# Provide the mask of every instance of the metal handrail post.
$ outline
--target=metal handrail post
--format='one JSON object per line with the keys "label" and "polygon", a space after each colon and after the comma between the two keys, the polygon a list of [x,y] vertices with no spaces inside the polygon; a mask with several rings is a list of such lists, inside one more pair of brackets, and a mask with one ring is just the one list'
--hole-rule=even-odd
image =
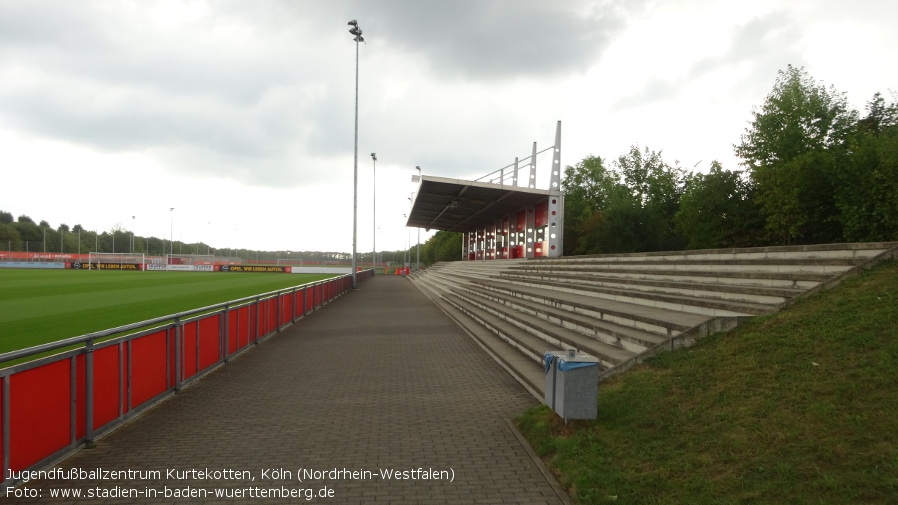
{"label": "metal handrail post", "polygon": [[258,345],[259,336],[260,330],[260,297],[257,296],[255,302],[255,329],[253,337],[253,341],[254,345]]}
{"label": "metal handrail post", "polygon": [[230,336],[229,327],[230,315],[229,304],[225,303],[223,311],[224,322],[223,327],[223,338],[219,339],[222,346],[222,350],[221,354],[223,362],[225,364],[229,363],[229,334]]}
{"label": "metal handrail post", "polygon": [[94,340],[90,339],[86,342],[85,351],[85,443],[85,447],[90,448],[95,447],[93,424],[94,412]]}
{"label": "metal handrail post", "polygon": [[176,317],[174,324],[174,343],[175,365],[175,381],[174,388],[175,392],[180,392],[181,388],[182,374],[182,351],[183,339],[181,338],[182,334],[182,327],[180,321],[180,317]]}

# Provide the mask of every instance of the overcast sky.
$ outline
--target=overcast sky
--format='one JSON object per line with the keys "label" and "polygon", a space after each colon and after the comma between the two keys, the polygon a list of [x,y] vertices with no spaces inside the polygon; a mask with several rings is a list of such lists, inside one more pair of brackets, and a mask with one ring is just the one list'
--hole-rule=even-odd
{"label": "overcast sky", "polygon": [[[271,1],[0,1],[0,211],[106,232],[118,224],[138,234],[210,243],[213,247],[273,250],[352,250],[355,45],[346,22],[356,18],[367,42],[359,45],[359,251],[371,251],[373,181],[371,152],[377,152],[376,191],[377,250],[405,248],[417,235],[404,227],[416,165],[429,175],[471,179],[492,171],[553,142],[556,121],[562,121],[562,165],[572,165],[591,154],[614,160],[635,144],[661,151],[666,162],[705,172],[715,158],[730,170],[739,168],[732,148],[786,65],[803,66],[813,78],[846,93],[852,106],[861,111],[876,91],[897,90],[898,2],[866,0],[717,1],[463,0]],[[541,180],[547,180],[549,156],[537,166]]]}

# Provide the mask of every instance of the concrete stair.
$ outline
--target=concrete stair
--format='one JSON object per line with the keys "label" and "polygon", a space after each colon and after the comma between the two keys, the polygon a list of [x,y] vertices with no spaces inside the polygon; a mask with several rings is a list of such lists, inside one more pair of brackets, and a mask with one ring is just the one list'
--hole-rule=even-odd
{"label": "concrete stair", "polygon": [[865,243],[583,256],[554,259],[443,262],[408,277],[540,399],[544,385],[542,357],[549,350],[575,348],[599,358],[606,378],[662,351],[687,346],[705,335],[734,328],[743,318],[774,312],[803,296],[839,282],[843,278],[898,254],[898,243]]}

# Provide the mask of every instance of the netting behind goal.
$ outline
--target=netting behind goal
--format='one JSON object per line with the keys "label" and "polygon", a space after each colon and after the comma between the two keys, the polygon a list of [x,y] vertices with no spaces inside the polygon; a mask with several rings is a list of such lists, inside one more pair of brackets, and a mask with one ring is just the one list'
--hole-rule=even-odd
{"label": "netting behind goal", "polygon": [[166,257],[166,270],[197,271],[213,271],[215,262],[215,255],[181,254],[168,254]]}
{"label": "netting behind goal", "polygon": [[181,254],[166,254],[167,264],[172,265],[184,264],[187,265],[214,265],[214,255]]}
{"label": "netting behind goal", "polygon": [[141,253],[114,253],[90,252],[88,258],[88,263],[85,267],[83,264],[81,268],[107,270],[143,270],[145,263],[145,255]]}

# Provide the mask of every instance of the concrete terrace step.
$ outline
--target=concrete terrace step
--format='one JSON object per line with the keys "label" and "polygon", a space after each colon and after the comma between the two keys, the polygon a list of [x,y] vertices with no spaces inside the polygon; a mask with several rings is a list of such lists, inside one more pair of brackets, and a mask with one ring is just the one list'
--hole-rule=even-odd
{"label": "concrete terrace step", "polygon": [[[530,340],[529,348],[532,356],[538,359],[548,350],[571,347],[583,350],[602,359],[609,368],[647,349],[667,340],[667,329],[659,328],[661,333],[654,333],[554,308],[544,304],[498,295],[494,292],[454,284],[446,280],[427,279],[427,287],[443,293],[451,303],[507,339],[520,337],[526,333],[538,337],[539,341]],[[498,318],[503,321],[502,325],[490,323],[491,318]],[[486,317],[478,312],[483,311],[491,317]]]}
{"label": "concrete terrace step", "polygon": [[756,272],[744,270],[721,270],[715,271],[701,270],[677,271],[651,270],[636,268],[596,269],[580,266],[550,266],[528,265],[518,267],[505,271],[499,275],[514,275],[520,273],[535,275],[567,275],[575,277],[593,276],[610,279],[627,279],[632,280],[689,282],[751,287],[753,286],[803,290],[811,288],[832,277],[832,274],[804,272],[781,273],[777,272]]}
{"label": "concrete terrace step", "polygon": [[619,324],[612,321],[600,319],[573,312],[542,303],[529,301],[511,296],[504,296],[497,292],[468,286],[454,289],[453,292],[462,297],[471,296],[478,296],[492,301],[504,306],[506,311],[517,311],[531,315],[541,320],[543,325],[547,324],[558,325],[578,332],[584,335],[601,340],[609,344],[633,352],[641,352],[667,340],[667,328],[658,327],[659,332],[648,331],[633,326]]}
{"label": "concrete terrace step", "polygon": [[[473,310],[463,309],[463,304],[453,303],[445,290],[426,280],[417,283],[419,288],[452,319],[479,343],[490,355],[523,384],[538,398],[542,398],[544,387],[544,371],[538,356],[531,352],[526,345],[519,344],[516,340],[502,337],[502,333],[492,330],[495,325],[505,325],[510,330],[513,326],[484,312],[479,319],[472,315]],[[535,349],[538,342],[532,341],[528,344]]]}
{"label": "concrete terrace step", "polygon": [[843,272],[863,262],[859,260],[810,260],[806,263],[799,260],[780,261],[765,260],[719,261],[715,260],[682,262],[664,261],[657,262],[653,261],[598,263],[585,262],[569,265],[537,264],[542,268],[557,266],[569,268],[574,267],[589,267],[590,271],[597,272],[607,272],[636,271],[644,273],[676,273],[680,275],[687,275],[699,272],[721,274],[731,272],[735,273],[740,272],[756,274],[764,273],[785,276],[796,274],[817,274],[829,276]]}
{"label": "concrete terrace step", "polygon": [[722,260],[737,259],[816,259],[839,258],[859,258],[870,259],[889,249],[895,248],[898,242],[873,242],[865,243],[824,244],[800,246],[780,246],[749,248],[717,249],[680,251],[647,252],[643,253],[588,255],[558,258],[540,258],[532,261],[543,263],[575,263],[599,261],[605,263],[621,261],[629,262],[666,260],[684,262],[701,258]]}
{"label": "concrete terrace step", "polygon": [[556,294],[566,293],[584,295],[593,298],[595,304],[605,304],[602,300],[622,302],[630,304],[667,309],[678,312],[687,312],[709,317],[755,315],[772,312],[774,308],[762,304],[674,294],[655,293],[646,291],[608,288],[581,283],[572,283],[545,281],[523,277],[518,278],[513,282],[481,276],[453,272],[446,274],[458,278],[464,278],[466,283],[492,289],[520,291],[526,287],[535,292],[544,293],[550,298]]}
{"label": "concrete terrace step", "polygon": [[[663,308],[709,316],[734,316],[767,314],[775,310],[776,303],[781,303],[785,299],[780,299],[773,303],[754,302],[718,296],[719,292],[710,292],[704,293],[694,290],[661,291],[652,289],[648,286],[631,286],[623,288],[575,282],[549,281],[524,278],[518,278],[514,285],[532,286],[565,292],[593,295],[598,298],[614,300],[629,303]],[[486,285],[493,282],[488,280],[476,280],[475,284]]]}
{"label": "concrete terrace step", "polygon": [[516,368],[531,388],[543,390],[541,356],[549,349],[575,347],[598,357],[608,369],[604,375],[613,374],[659,352],[689,345],[713,331],[727,331],[745,317],[772,312],[800,297],[835,284],[842,278],[885,258],[898,256],[898,242],[887,243],[822,245],[583,256],[579,257],[454,262],[438,264],[409,278],[424,289],[431,290],[457,321],[494,353],[506,368]]}
{"label": "concrete terrace step", "polygon": [[503,310],[503,305],[484,299],[463,298],[450,293],[449,298],[470,308],[475,307],[511,325],[495,329],[502,332],[504,337],[512,338],[520,342],[529,341],[528,349],[540,361],[547,350],[576,348],[599,358],[605,368],[610,368],[633,357],[637,354],[557,325],[547,325],[538,318],[519,312]]}
{"label": "concrete terrace step", "polygon": [[540,363],[548,345],[545,340],[526,332],[521,332],[517,326],[505,319],[492,313],[465,299],[451,293],[446,295],[446,299],[477,322],[484,325],[495,333],[508,343],[522,352],[536,364]]}
{"label": "concrete terrace step", "polygon": [[577,314],[581,314],[601,320],[611,321],[618,324],[642,329],[669,337],[703,322],[710,317],[662,308],[598,298],[594,296],[522,285],[515,283],[492,281],[481,281],[465,277],[451,276],[449,280],[444,277],[443,282],[452,282],[468,290],[478,288],[509,297],[538,303]]}
{"label": "concrete terrace step", "polygon": [[780,287],[731,284],[720,282],[678,279],[673,276],[668,276],[664,279],[650,279],[642,278],[636,279],[625,277],[595,275],[591,273],[557,273],[550,271],[535,273],[519,273],[515,271],[509,271],[500,273],[500,279],[513,281],[520,279],[537,279],[545,281],[559,281],[570,283],[623,288],[631,285],[634,289],[645,290],[651,290],[655,289],[664,292],[687,293],[691,292],[700,293],[705,296],[726,298],[744,301],[754,301],[760,303],[779,303],[804,291],[802,289],[791,287]]}

